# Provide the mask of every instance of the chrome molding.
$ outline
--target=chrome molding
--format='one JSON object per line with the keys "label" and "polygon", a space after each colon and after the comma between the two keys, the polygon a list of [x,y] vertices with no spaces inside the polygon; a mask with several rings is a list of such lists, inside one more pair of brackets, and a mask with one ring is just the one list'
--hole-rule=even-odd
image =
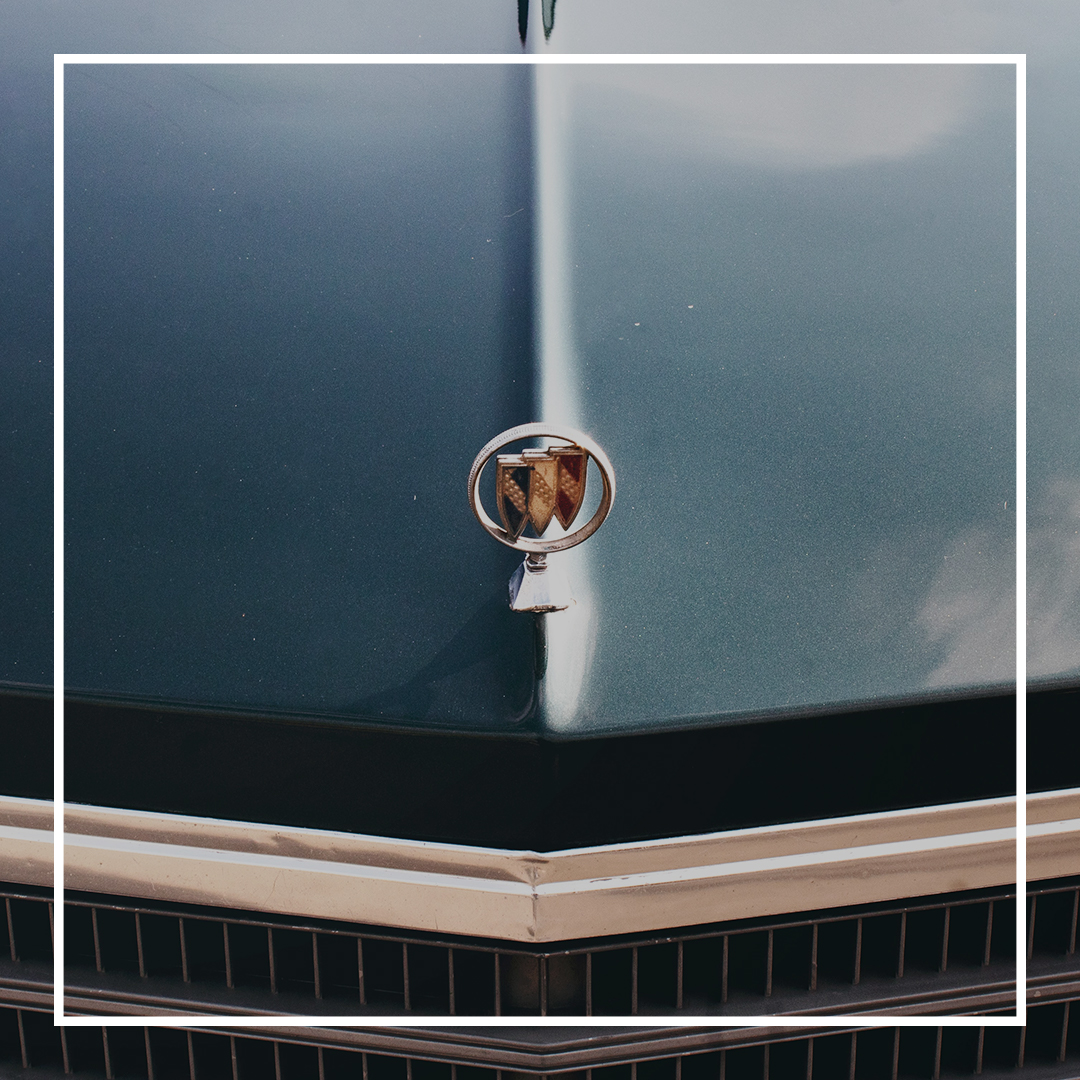
{"label": "chrome molding", "polygon": [[[997,799],[645,842],[543,853],[480,848],[80,805],[66,807],[66,887],[78,890],[292,914],[524,942],[548,942],[863,903],[1006,884],[1014,878],[1013,799]],[[1080,873],[1080,789],[1036,794],[1028,801],[1028,880]],[[36,800],[1,798],[0,807],[0,879],[47,886],[52,882],[52,804]]]}
{"label": "chrome molding", "polygon": [[[429,1028],[395,1029],[362,1027],[353,1029],[279,1026],[259,1028],[259,1033],[294,1043],[332,1045],[380,1053],[541,1075],[647,1061],[731,1048],[851,1032],[849,1027],[799,1027],[762,1026],[747,1028],[683,1027],[617,1028],[611,1027],[579,1028]],[[240,1028],[224,1028],[220,1031],[240,1036],[249,1033]]]}

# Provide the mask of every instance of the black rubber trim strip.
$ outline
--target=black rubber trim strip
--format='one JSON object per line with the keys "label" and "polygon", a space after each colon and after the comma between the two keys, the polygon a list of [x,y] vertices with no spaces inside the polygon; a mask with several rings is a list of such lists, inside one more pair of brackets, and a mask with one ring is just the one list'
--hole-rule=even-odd
{"label": "black rubber trim strip", "polygon": [[44,799],[52,799],[53,768],[53,699],[50,693],[32,688],[0,686],[0,793],[10,796]]}
{"label": "black rubber trim strip", "polygon": [[[1014,695],[997,694],[753,723],[559,742],[536,736],[476,735],[172,708],[125,702],[71,701],[66,706],[66,798],[83,803],[401,837],[540,851],[722,830],[1008,795],[1014,788]],[[51,792],[51,701],[45,696],[16,689],[0,692],[0,792],[47,799]],[[1080,787],[1080,686],[1058,686],[1029,693],[1029,790]]]}
{"label": "black rubber trim strip", "polygon": [[193,713],[84,702],[69,702],[66,712],[66,797],[70,801],[476,845],[545,851],[997,796],[1014,789],[1014,698],[1003,696],[831,716],[559,743],[543,739],[368,728],[363,725]]}

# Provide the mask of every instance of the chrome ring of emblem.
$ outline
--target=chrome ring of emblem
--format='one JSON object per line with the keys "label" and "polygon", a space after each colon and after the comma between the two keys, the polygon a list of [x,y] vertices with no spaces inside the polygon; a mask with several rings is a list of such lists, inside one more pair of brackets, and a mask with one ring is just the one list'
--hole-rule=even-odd
{"label": "chrome ring of emblem", "polygon": [[[511,428],[492,439],[482,448],[473,463],[470,471],[468,485],[470,507],[484,529],[503,544],[533,554],[543,554],[565,550],[583,542],[599,529],[612,507],[615,494],[615,480],[612,465],[603,450],[590,438],[574,429],[541,422],[533,422]],[[599,505],[593,516],[586,524],[569,535],[549,540],[523,537],[513,540],[503,527],[490,518],[482,506],[478,494],[479,481],[486,464],[497,451],[512,442],[535,437],[554,438],[580,447],[596,462],[602,478],[603,492]]]}

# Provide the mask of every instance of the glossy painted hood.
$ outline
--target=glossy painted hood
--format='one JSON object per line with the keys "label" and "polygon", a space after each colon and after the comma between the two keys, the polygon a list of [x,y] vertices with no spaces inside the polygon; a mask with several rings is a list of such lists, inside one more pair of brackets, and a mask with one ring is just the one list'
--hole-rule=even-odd
{"label": "glossy painted hood", "polygon": [[[454,728],[574,734],[669,727],[968,691],[1010,683],[1015,668],[1015,69],[1010,65],[160,65],[69,65],[65,84],[67,685],[73,693]],[[505,585],[519,558],[487,537],[470,514],[464,484],[473,455],[498,431],[534,418],[571,424],[595,436],[613,461],[620,491],[609,520],[589,542],[561,556],[578,600],[569,611],[533,617],[508,611]]]}

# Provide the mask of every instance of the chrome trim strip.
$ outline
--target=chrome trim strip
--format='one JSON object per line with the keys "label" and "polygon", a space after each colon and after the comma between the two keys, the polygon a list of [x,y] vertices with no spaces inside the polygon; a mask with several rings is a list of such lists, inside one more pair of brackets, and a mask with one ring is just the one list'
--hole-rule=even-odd
{"label": "chrome trim strip", "polygon": [[53,802],[0,795],[0,880],[18,884],[51,887],[53,882]]}
{"label": "chrome trim strip", "polygon": [[[1000,799],[636,843],[545,853],[480,848],[72,804],[65,811],[67,887],[78,890],[333,919],[525,942],[548,942],[862,903],[1008,884],[1013,879],[1012,799]],[[1080,873],[1080,788],[1029,797],[1029,880]],[[0,880],[47,886],[52,881],[51,803],[0,797]]]}

